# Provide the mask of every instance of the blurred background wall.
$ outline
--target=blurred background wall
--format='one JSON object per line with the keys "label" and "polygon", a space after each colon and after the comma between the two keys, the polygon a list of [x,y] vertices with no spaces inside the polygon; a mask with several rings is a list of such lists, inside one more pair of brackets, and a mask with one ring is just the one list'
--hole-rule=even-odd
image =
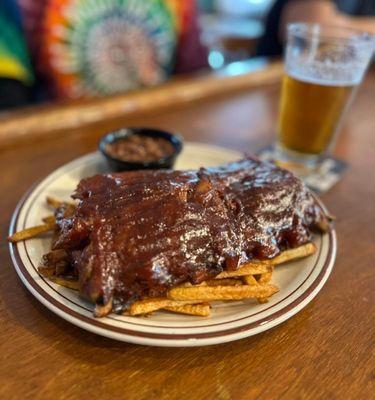
{"label": "blurred background wall", "polygon": [[0,107],[4,109],[37,102],[107,95],[162,83],[172,75],[211,68],[216,69],[234,60],[246,59],[254,55],[256,42],[263,31],[263,20],[272,1],[268,0],[104,0],[1,0],[0,8]]}
{"label": "blurred background wall", "polygon": [[[214,70],[236,61],[250,60],[258,56],[281,56],[283,48],[283,31],[287,22],[302,21],[351,25],[375,32],[374,19],[363,16],[375,14],[375,0],[0,0],[0,110],[40,102],[110,95],[159,84],[178,74],[189,74],[203,70]],[[348,15],[357,16],[350,19]]]}

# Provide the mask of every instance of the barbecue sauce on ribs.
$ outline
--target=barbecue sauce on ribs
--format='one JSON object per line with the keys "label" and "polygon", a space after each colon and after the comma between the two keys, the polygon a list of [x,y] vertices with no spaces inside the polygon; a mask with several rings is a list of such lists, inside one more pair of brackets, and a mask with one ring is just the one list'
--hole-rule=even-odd
{"label": "barbecue sauce on ribs", "polygon": [[73,270],[78,274],[81,292],[97,304],[105,306],[111,304],[113,311],[120,313],[137,299],[164,295],[169,288],[184,282],[198,283],[214,277],[226,269],[234,270],[247,261],[254,259],[262,260],[274,257],[282,250],[299,246],[310,240],[312,232],[328,226],[327,218],[313,196],[300,180],[287,171],[270,164],[248,158],[228,165],[194,171],[176,171],[156,170],[97,175],[80,181],[74,197],[80,201],[76,211],[67,215],[62,210],[56,212],[59,234],[54,244],[54,249],[64,249],[68,252]]}

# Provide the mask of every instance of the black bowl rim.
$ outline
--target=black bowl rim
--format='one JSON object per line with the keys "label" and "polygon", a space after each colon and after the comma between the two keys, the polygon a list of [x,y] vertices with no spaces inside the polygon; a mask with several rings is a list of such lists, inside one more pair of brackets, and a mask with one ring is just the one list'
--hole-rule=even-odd
{"label": "black bowl rim", "polygon": [[[183,146],[183,140],[181,135],[156,128],[148,127],[125,127],[106,133],[99,141],[99,150],[104,156],[113,162],[125,167],[156,168],[161,165],[170,163],[181,153]],[[135,134],[139,135],[157,137],[162,137],[167,140],[173,145],[174,151],[171,155],[161,158],[155,161],[145,162],[137,162],[127,161],[112,157],[105,150],[105,144],[110,143]],[[110,140],[111,135],[114,139]]]}

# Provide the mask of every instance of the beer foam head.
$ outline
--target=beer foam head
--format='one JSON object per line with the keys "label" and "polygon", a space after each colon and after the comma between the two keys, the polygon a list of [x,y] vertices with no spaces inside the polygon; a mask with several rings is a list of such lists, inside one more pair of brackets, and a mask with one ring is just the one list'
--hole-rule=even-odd
{"label": "beer foam head", "polygon": [[358,85],[361,81],[365,72],[354,67],[349,68],[348,66],[332,65],[327,62],[311,62],[306,64],[294,63],[287,63],[286,68],[286,73],[291,76],[299,80],[327,86],[351,86]]}
{"label": "beer foam head", "polygon": [[[335,37],[331,31],[335,28],[325,28],[315,24],[291,24],[288,28],[288,42],[286,50],[286,70],[287,74],[301,80],[324,85],[343,86],[351,86],[359,84],[362,80],[367,67],[371,59],[375,46],[375,37],[349,30],[339,30],[339,32],[333,32],[337,35]],[[333,36],[325,36],[329,34]]]}

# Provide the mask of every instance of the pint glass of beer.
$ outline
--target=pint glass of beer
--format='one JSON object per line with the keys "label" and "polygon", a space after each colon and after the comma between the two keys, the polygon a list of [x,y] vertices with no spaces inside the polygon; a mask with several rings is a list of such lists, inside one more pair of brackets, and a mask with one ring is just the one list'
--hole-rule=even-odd
{"label": "pint glass of beer", "polygon": [[362,80],[373,53],[375,45],[374,36],[353,30],[344,28],[326,27],[315,24],[294,23],[289,25],[285,58],[285,74],[283,80],[278,123],[278,137],[276,147],[276,158],[287,166],[299,165],[308,168],[316,168],[329,150],[343,118],[354,96],[356,89]]}

